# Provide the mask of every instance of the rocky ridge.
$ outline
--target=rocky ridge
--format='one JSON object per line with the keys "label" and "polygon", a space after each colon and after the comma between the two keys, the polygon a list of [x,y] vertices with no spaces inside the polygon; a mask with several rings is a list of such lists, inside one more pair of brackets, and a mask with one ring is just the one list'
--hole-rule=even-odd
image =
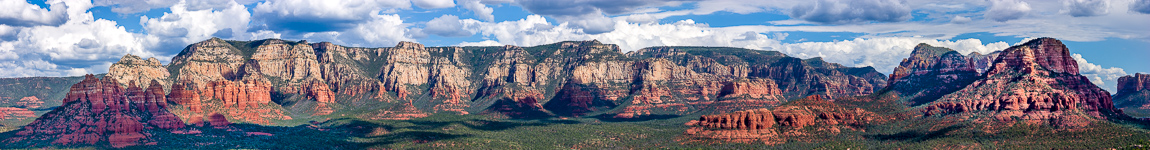
{"label": "rocky ridge", "polygon": [[[930,102],[944,95],[959,90],[979,78],[980,73],[989,68],[985,65],[981,65],[984,56],[976,53],[972,53],[968,55],[962,55],[956,51],[947,48],[935,47],[925,44],[919,44],[914,49],[908,58],[904,59],[900,64],[891,74],[886,86],[889,92],[895,92],[912,106],[915,106]],[[998,52],[990,54],[995,56]]]}
{"label": "rocky ridge", "polygon": [[1079,74],[1077,64],[1070,56],[1069,52],[1060,41],[1050,38],[1040,38],[1003,50],[982,77],[961,89],[946,95],[933,102],[925,104],[920,108],[923,116],[931,116],[952,117],[962,119],[1007,124],[1015,122],[1023,122],[1033,124],[1046,124],[1058,127],[1082,127],[1090,125],[1095,120],[1105,120],[1122,114],[1114,106],[1108,93],[1090,82],[1087,78]]}
{"label": "rocky ridge", "polygon": [[71,90],[63,101],[63,105],[51,111],[15,132],[15,136],[9,138],[4,141],[13,144],[34,146],[47,143],[63,145],[92,145],[101,142],[108,142],[109,146],[118,148],[135,145],[150,145],[155,144],[153,135],[157,132],[166,132],[182,128],[186,125],[174,114],[168,112],[164,92],[161,85],[157,82],[151,82],[146,89],[135,86],[134,82],[130,82],[127,89],[121,87],[116,79],[107,76],[103,79],[98,79],[92,75],[86,75],[84,80],[72,86]]}
{"label": "rocky ridge", "polygon": [[156,81],[163,85],[169,85],[166,80],[170,75],[165,66],[163,66],[159,60],[155,58],[149,58],[145,60],[138,56],[127,54],[118,61],[110,66],[108,72],[109,72],[108,76],[115,78],[122,86],[126,86],[130,83],[147,83],[152,81]]}
{"label": "rocky ridge", "polygon": [[[703,115],[697,120],[691,121],[685,124],[692,127],[684,134],[697,138],[715,139],[727,141],[748,143],[753,142],[762,142],[766,144],[776,144],[785,142],[789,140],[802,140],[800,137],[818,134],[836,134],[845,130],[862,130],[865,125],[883,120],[882,118],[874,113],[858,108],[842,107],[817,95],[786,103],[771,109],[766,108],[736,111],[731,113],[712,115]],[[813,127],[815,130],[807,130],[806,127]]]}
{"label": "rocky ridge", "polygon": [[1134,75],[1129,75],[1118,78],[1118,85],[1117,92],[1113,97],[1114,105],[1119,108],[1120,108],[1126,113],[1136,117],[1150,117],[1150,74],[1137,73]]}
{"label": "rocky ridge", "polygon": [[[517,118],[536,116],[580,116],[591,113],[613,110],[608,117],[631,118],[657,114],[678,115],[700,111],[729,112],[742,109],[771,107],[795,98],[811,95],[834,97],[870,94],[886,85],[884,76],[871,68],[853,68],[825,62],[820,59],[798,59],[775,52],[728,48],[677,47],[656,47],[623,54],[617,46],[593,41],[563,42],[532,47],[503,46],[499,47],[426,47],[419,43],[401,42],[394,47],[378,48],[345,47],[325,42],[318,43],[296,42],[273,39],[250,41],[229,41],[214,38],[188,46],[165,68],[170,74],[166,82],[173,92],[167,96],[176,104],[174,111],[186,120],[216,112],[234,120],[263,124],[276,120],[290,119],[289,114],[320,116],[336,113],[361,112],[351,114],[367,118],[399,119],[425,116],[430,113],[450,112],[460,114],[485,113]],[[255,117],[241,113],[209,110],[242,110],[260,105],[255,112],[273,115]],[[132,71],[115,71],[108,75],[119,78],[131,78]],[[251,97],[253,90],[258,97],[233,101],[230,97]],[[126,57],[127,62],[136,62],[133,57]],[[241,81],[243,86],[227,86]]]}

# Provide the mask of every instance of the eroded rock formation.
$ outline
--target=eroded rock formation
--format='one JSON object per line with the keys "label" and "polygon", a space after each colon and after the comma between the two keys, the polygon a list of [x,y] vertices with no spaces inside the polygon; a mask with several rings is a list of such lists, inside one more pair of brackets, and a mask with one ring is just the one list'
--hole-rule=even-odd
{"label": "eroded rock formation", "polygon": [[122,88],[117,80],[107,76],[103,79],[98,79],[91,75],[86,75],[84,80],[72,86],[70,91],[64,100],[64,104],[16,131],[15,136],[5,140],[6,142],[33,146],[40,144],[79,145],[91,145],[100,142],[108,142],[111,147],[123,147],[135,145],[147,145],[156,144],[152,136],[157,132],[168,132],[175,129],[183,128],[185,124],[177,117],[167,111],[163,91],[158,82],[151,82],[147,89],[136,87],[131,82],[129,89]]}
{"label": "eroded rock formation", "polygon": [[890,76],[887,87],[891,92],[895,92],[912,106],[916,106],[933,101],[944,95],[954,92],[964,87],[979,78],[980,73],[987,68],[986,65],[980,65],[984,59],[981,54],[973,53],[965,56],[951,49],[939,47],[935,47],[925,44],[919,44],[910,55],[910,57],[903,60]]}
{"label": "eroded rock formation", "polygon": [[[186,120],[216,113],[238,122],[264,123],[291,118],[282,114],[307,114],[319,116],[345,112],[373,112],[365,114],[350,114],[372,118],[395,118],[402,119],[425,116],[431,113],[452,113],[461,114],[482,113],[501,114],[511,117],[536,116],[582,116],[590,113],[614,110],[608,117],[632,118],[654,115],[679,115],[702,111],[721,113],[745,109],[771,107],[795,98],[811,95],[822,95],[830,97],[853,96],[869,94],[886,85],[885,76],[870,68],[853,68],[825,62],[820,59],[798,59],[776,52],[729,48],[669,47],[649,48],[625,54],[617,46],[596,41],[573,41],[530,47],[505,46],[499,47],[428,47],[412,42],[400,42],[395,47],[377,48],[345,47],[326,42],[312,43],[271,39],[252,41],[229,41],[214,38],[187,46],[165,69],[171,73],[167,80],[157,80],[172,91],[166,98],[175,104],[173,111]],[[125,56],[123,66],[156,66],[134,57]],[[115,77],[136,79],[142,77],[123,74],[142,71],[127,70],[116,73]]]}
{"label": "eroded rock formation", "polygon": [[[850,108],[837,105],[817,95],[790,102],[771,109],[764,108],[738,111],[722,114],[701,116],[698,120],[693,120],[685,124],[692,127],[686,131],[686,135],[697,138],[715,139],[736,142],[762,142],[768,144],[775,144],[785,142],[789,140],[802,140],[795,138],[815,134],[836,134],[845,130],[861,130],[865,125],[882,120],[879,116],[871,112],[858,108]],[[806,127],[813,127],[815,130],[807,130]]]}
{"label": "eroded rock formation", "polygon": [[1024,122],[1034,124],[1047,124],[1059,127],[1081,127],[1089,125],[1095,120],[1108,118],[1119,115],[1111,100],[1110,94],[1093,84],[1085,77],[1079,74],[1077,64],[1071,57],[1068,50],[1060,41],[1050,38],[1040,38],[1004,50],[985,73],[984,77],[953,93],[944,96],[933,102],[925,104],[921,109],[923,116],[939,116],[982,121],[1003,123]]}
{"label": "eroded rock formation", "polygon": [[126,86],[130,83],[148,83],[152,81],[156,81],[163,85],[169,85],[166,80],[170,75],[170,73],[165,66],[162,65],[158,59],[154,58],[142,59],[138,56],[128,54],[124,56],[117,62],[111,65],[106,76],[116,79],[122,86]]}
{"label": "eroded rock formation", "polygon": [[1121,108],[1125,113],[1135,117],[1150,117],[1150,74],[1135,73],[1135,75],[1129,75],[1119,78],[1118,81],[1117,93],[1113,96],[1113,100],[1116,107]]}

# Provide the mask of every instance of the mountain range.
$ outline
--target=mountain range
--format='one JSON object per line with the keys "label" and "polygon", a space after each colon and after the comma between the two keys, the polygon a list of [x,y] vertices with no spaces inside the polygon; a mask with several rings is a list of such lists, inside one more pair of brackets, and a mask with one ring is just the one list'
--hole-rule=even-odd
{"label": "mountain range", "polygon": [[[1140,74],[1120,78],[1117,94],[1104,91],[1079,73],[1078,65],[1061,41],[1051,38],[1038,38],[997,52],[961,54],[952,49],[921,44],[888,76],[870,67],[847,67],[817,58],[799,59],[779,52],[723,47],[652,47],[624,53],[617,46],[596,41],[572,41],[528,47],[511,46],[479,47],[426,47],[419,43],[401,42],[394,47],[376,48],[350,47],[324,42],[274,40],[232,41],[213,38],[189,45],[164,65],[158,59],[126,55],[110,66],[107,74],[69,77],[0,78],[0,119],[3,125],[4,148],[75,147],[119,148],[186,148],[193,145],[208,148],[300,149],[305,148],[344,149],[379,148],[465,148],[473,146],[533,148],[686,148],[690,147],[767,148],[936,148],[954,146],[965,148],[1127,148],[1150,137],[1146,121],[1138,118],[1150,115],[1150,75]],[[548,132],[575,132],[568,135],[546,135],[542,138],[570,138],[578,143],[554,143],[521,138],[481,137],[495,135],[522,136],[536,130]],[[298,140],[309,140],[321,144],[299,144]],[[645,142],[631,142],[618,139],[627,138]]]}

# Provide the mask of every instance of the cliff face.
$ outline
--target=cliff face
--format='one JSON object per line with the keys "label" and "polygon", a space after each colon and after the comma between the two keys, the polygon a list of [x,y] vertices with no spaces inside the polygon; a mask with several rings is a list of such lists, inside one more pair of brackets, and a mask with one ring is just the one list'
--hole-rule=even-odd
{"label": "cliff face", "polygon": [[[885,76],[870,68],[853,68],[825,62],[820,59],[798,59],[775,52],[730,48],[684,47],[663,47],[649,48],[626,54],[621,53],[617,46],[593,41],[564,42],[532,47],[503,46],[499,47],[426,47],[419,43],[401,42],[394,47],[378,48],[345,47],[326,42],[318,43],[296,42],[273,39],[253,41],[228,41],[215,38],[187,46],[165,69],[171,74],[159,82],[173,91],[166,97],[175,104],[171,109],[185,120],[205,120],[206,115],[218,113],[234,121],[264,124],[278,120],[291,119],[286,114],[318,116],[350,112],[359,117],[386,119],[406,119],[425,116],[431,113],[452,113],[461,114],[484,113],[516,118],[556,116],[581,116],[592,113],[610,111],[606,117],[631,118],[653,115],[679,115],[695,112],[724,113],[738,110],[772,107],[792,99],[812,95],[832,97],[852,96],[869,94],[886,85]],[[145,75],[130,75],[135,69],[109,74],[115,78],[140,79]],[[121,66],[148,66],[146,70],[159,70],[152,65],[126,65],[141,61],[126,55]],[[158,75],[147,75],[149,79],[163,77]]]}
{"label": "cliff face", "polygon": [[1070,58],[1069,52],[1060,41],[1050,38],[1039,38],[1003,51],[981,78],[959,90],[924,105],[921,109],[924,116],[934,116],[953,117],[995,122],[1007,123],[1019,121],[1038,124],[1048,124],[1061,127],[1079,127],[1089,125],[1093,120],[1102,119],[1119,115],[1111,100],[1110,94],[1089,82],[1086,77],[1079,75],[1076,62]]}
{"label": "cliff face", "polygon": [[1137,73],[1134,75],[1127,75],[1118,79],[1118,92],[1113,96],[1113,100],[1116,107],[1121,108],[1125,113],[1135,117],[1150,117],[1150,75],[1146,74]]}
{"label": "cliff face", "polygon": [[169,85],[166,79],[170,76],[170,74],[166,67],[161,64],[160,61],[154,58],[149,58],[145,60],[135,55],[128,54],[124,56],[116,63],[112,64],[109,68],[107,76],[114,78],[123,86],[126,86],[130,83],[148,83],[152,81],[156,81],[163,85]]}
{"label": "cliff face", "polygon": [[91,75],[87,75],[83,81],[72,86],[71,90],[63,101],[63,105],[42,116],[26,126],[16,131],[16,135],[5,140],[6,142],[33,146],[44,143],[67,145],[81,144],[90,145],[100,142],[107,142],[113,147],[123,147],[135,145],[155,144],[152,134],[158,132],[164,132],[185,127],[181,119],[166,110],[166,102],[161,85],[157,82],[153,82],[145,89],[137,87],[131,82],[128,89],[123,89],[115,79],[106,76],[103,80],[98,79]]}
{"label": "cliff face", "polygon": [[964,56],[953,50],[947,48],[935,47],[925,44],[919,44],[912,52],[909,58],[903,60],[890,76],[887,87],[892,92],[896,92],[905,101],[909,102],[911,106],[915,106],[930,102],[937,99],[942,96],[958,90],[964,87],[979,78],[980,73],[987,68],[986,65],[980,65],[983,59],[981,55],[974,53]]}
{"label": "cliff face", "polygon": [[[691,128],[686,131],[686,135],[693,137],[715,139],[734,142],[762,142],[768,144],[782,143],[791,140],[802,140],[802,136],[821,134],[821,135],[836,134],[845,130],[860,130],[866,125],[883,119],[874,113],[858,108],[851,108],[839,106],[817,95],[793,101],[775,108],[768,109],[764,108],[738,111],[724,114],[710,115],[703,115],[697,120],[693,120],[687,123]],[[815,130],[809,130],[805,128],[810,126]]]}

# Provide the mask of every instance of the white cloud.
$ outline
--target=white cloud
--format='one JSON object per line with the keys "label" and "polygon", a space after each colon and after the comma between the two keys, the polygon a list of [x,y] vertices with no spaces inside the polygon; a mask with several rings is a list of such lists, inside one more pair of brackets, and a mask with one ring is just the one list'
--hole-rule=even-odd
{"label": "white cloud", "polygon": [[901,0],[850,0],[846,1],[828,0],[817,0],[812,4],[798,5],[791,9],[790,17],[813,22],[823,23],[838,24],[866,22],[896,22],[905,21],[911,18],[910,12],[911,8]]}
{"label": "white cloud", "polygon": [[1108,14],[1109,10],[1110,4],[1108,0],[1063,0],[1064,7],[1063,11],[1068,14],[1075,17],[1086,17],[1104,15]]}
{"label": "white cloud", "polygon": [[154,56],[149,52],[144,50],[144,39],[138,38],[136,34],[127,31],[122,27],[117,26],[117,22],[101,19],[95,19],[87,10],[92,5],[85,1],[66,1],[69,19],[66,23],[56,26],[38,26],[20,29],[16,42],[17,48],[33,52],[27,52],[23,54],[41,54],[54,61],[96,61],[112,57],[117,57],[127,52],[134,53],[145,56]]}
{"label": "white cloud", "polygon": [[593,0],[571,1],[537,0],[517,0],[517,4],[532,13],[551,17],[562,22],[567,22],[573,27],[581,29],[583,33],[594,34],[603,33],[613,31],[616,25],[614,20],[605,15],[619,15],[640,12],[644,10],[650,10],[646,8],[680,4],[670,0]]}
{"label": "white cloud", "polygon": [[489,7],[488,8],[485,4],[481,4],[479,0],[462,0],[460,3],[461,6],[466,9],[472,11],[475,17],[481,20],[488,21],[494,21],[493,8]]}
{"label": "white cloud", "polygon": [[356,27],[356,25],[371,21],[376,16],[382,13],[398,11],[396,9],[409,9],[411,5],[408,1],[387,1],[365,0],[327,0],[323,1],[301,0],[279,0],[263,2],[258,4],[252,9],[253,19],[253,23],[258,23],[257,28],[279,31],[302,32],[315,32],[338,31]]}
{"label": "white cloud", "polygon": [[1104,68],[1099,65],[1093,64],[1088,62],[1079,54],[1072,54],[1079,67],[1080,74],[1087,77],[1091,82],[1102,88],[1112,92],[1116,92],[1117,83],[1117,79],[1123,76],[1125,76],[1128,74],[1121,68],[1110,67],[1108,68]]}
{"label": "white cloud", "polygon": [[1031,10],[1029,3],[1023,1],[1013,0],[992,0],[992,4],[988,10],[986,10],[985,17],[996,21],[1003,22],[1018,19],[1028,15]]}
{"label": "white cloud", "polygon": [[477,42],[460,42],[462,43],[455,45],[458,46],[502,46],[504,45],[499,43],[499,42],[491,40],[483,40],[485,41]]}
{"label": "white cloud", "polygon": [[49,3],[49,9],[41,8],[39,6],[22,1],[14,0],[4,0],[0,2],[0,14],[0,25],[21,26],[33,26],[44,25],[55,26],[61,24],[68,19],[65,13],[65,7],[63,3],[59,1],[54,1],[53,3]]}
{"label": "white cloud", "polygon": [[191,10],[187,8],[189,4],[182,2],[170,7],[171,12],[156,18],[148,18],[141,15],[141,21],[144,29],[152,36],[164,39],[165,42],[171,42],[169,48],[174,47],[179,48],[191,43],[199,42],[214,36],[229,39],[252,39],[244,34],[248,27],[248,23],[250,19],[250,15],[246,7],[236,2],[228,1],[229,6],[219,10],[208,9],[198,10]]}
{"label": "white cloud", "polygon": [[357,24],[353,27],[345,30],[338,31],[316,32],[304,34],[298,37],[294,35],[288,35],[288,38],[301,38],[313,41],[328,41],[342,45],[360,47],[383,47],[392,46],[401,41],[414,41],[409,34],[410,34],[409,24],[405,24],[399,15],[391,14],[393,15],[372,15],[370,20],[361,24]]}
{"label": "white cloud", "polygon": [[438,17],[431,20],[426,23],[426,27],[422,30],[423,32],[437,35],[447,37],[456,37],[469,36],[473,34],[471,32],[463,29],[463,25],[460,21],[458,17],[453,15],[445,15]]}
{"label": "white cloud", "polygon": [[411,2],[415,5],[421,8],[430,9],[444,8],[455,7],[456,3],[452,0],[412,0]]}
{"label": "white cloud", "polygon": [[967,23],[972,21],[972,19],[968,17],[960,16],[954,16],[951,20],[952,23],[962,24]]}
{"label": "white cloud", "polygon": [[162,8],[169,7],[181,1],[179,0],[95,0],[93,1],[96,6],[109,6],[113,12],[124,14],[129,14],[138,13],[146,11],[157,8]]}

